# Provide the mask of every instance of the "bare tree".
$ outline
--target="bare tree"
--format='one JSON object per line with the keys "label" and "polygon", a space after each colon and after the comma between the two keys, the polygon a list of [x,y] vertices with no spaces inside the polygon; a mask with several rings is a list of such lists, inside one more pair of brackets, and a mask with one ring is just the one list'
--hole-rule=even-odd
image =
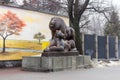
{"label": "bare tree", "polygon": [[75,32],[76,37],[75,35],[75,41],[77,49],[81,55],[82,53],[83,55],[82,51],[82,44],[81,46],[82,43],[80,35],[80,31],[79,28],[80,30],[79,26],[80,20],[82,15],[85,11],[90,1],[91,0],[85,0],[83,1],[79,0],[67,0],[68,4],[68,13],[70,26],[74,28]]}
{"label": "bare tree", "polygon": [[61,9],[61,5],[59,0],[25,0],[23,1],[24,5],[23,3],[22,8],[26,8],[34,10],[41,11],[41,10],[44,11],[55,13],[57,14],[60,9]]}
{"label": "bare tree", "polygon": [[90,34],[103,35],[104,34],[103,31],[104,28],[103,27],[105,23],[106,19],[105,21],[105,18],[100,18],[103,17],[99,14],[97,14],[93,16],[92,17],[91,21],[89,25],[90,25],[87,29]]}
{"label": "bare tree", "polygon": [[[76,36],[76,42],[75,40],[77,48],[80,53],[81,54],[82,54],[81,39],[80,35],[80,31],[82,31],[82,30],[87,28],[88,29],[90,28],[90,24],[89,26],[90,21],[94,18],[91,18],[91,14],[94,15],[92,14],[96,14],[98,15],[95,20],[95,17],[93,23],[97,24],[98,27],[93,29],[95,32],[100,32],[96,34],[98,34],[102,32],[103,31],[102,28],[99,27],[103,26],[99,21],[104,18],[108,21],[110,21],[108,15],[111,9],[111,6],[107,4],[109,4],[109,3],[103,0],[96,0],[98,1],[92,0],[94,1],[90,0],[67,0],[68,4],[68,13],[70,26],[74,28],[76,33],[75,32]],[[104,22],[103,23],[104,25]]]}

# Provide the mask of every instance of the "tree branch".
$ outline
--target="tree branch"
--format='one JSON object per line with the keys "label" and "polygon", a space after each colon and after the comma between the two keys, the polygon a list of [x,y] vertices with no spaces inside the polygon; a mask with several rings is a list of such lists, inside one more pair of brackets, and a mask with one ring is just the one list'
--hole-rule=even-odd
{"label": "tree branch", "polygon": [[90,7],[86,9],[92,9],[97,12],[100,13],[102,13],[109,23],[111,23],[109,19],[105,13],[106,10],[98,10],[94,7]]}
{"label": "tree branch", "polygon": [[[89,3],[90,0],[85,0],[85,1],[82,7],[79,11],[79,15],[82,15],[87,7]],[[80,18],[82,16],[79,16],[79,20]]]}
{"label": "tree branch", "polygon": [[3,39],[4,37],[1,33],[0,35]]}
{"label": "tree branch", "polygon": [[83,26],[87,25],[90,21],[86,21],[84,24],[80,25],[80,28],[88,28]]}
{"label": "tree branch", "polygon": [[5,39],[9,36],[13,34],[14,33],[9,33],[11,34],[6,34],[5,38],[4,36]]}

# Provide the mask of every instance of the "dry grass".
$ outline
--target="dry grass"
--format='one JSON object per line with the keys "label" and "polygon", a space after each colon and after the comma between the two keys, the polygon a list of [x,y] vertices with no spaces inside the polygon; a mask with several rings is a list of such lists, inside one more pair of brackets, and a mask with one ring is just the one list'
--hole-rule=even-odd
{"label": "dry grass", "polygon": [[[42,45],[37,42],[38,41],[34,41],[20,40],[6,40],[6,47],[9,48],[22,48],[27,49],[38,50],[42,50],[46,48],[47,45],[48,47],[49,43],[50,42],[42,42],[41,41]],[[0,47],[2,47],[2,43],[3,44],[1,39],[0,42]]]}
{"label": "dry grass", "polygon": [[[33,41],[21,40],[6,40],[6,47],[9,48],[20,48],[25,49],[40,50],[44,50],[49,44],[49,42],[41,42],[41,44],[37,44],[39,43],[37,41]],[[3,60],[21,60],[23,56],[27,56],[38,55],[42,53],[32,52],[24,52],[16,51],[18,52],[15,51],[13,52],[0,53],[0,61]],[[2,48],[2,44],[3,44],[2,40],[0,40],[0,48]]]}

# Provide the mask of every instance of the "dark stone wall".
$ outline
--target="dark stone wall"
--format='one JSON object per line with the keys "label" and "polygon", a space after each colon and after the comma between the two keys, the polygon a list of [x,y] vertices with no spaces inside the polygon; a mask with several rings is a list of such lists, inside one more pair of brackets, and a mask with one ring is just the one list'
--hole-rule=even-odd
{"label": "dark stone wall", "polygon": [[0,61],[0,68],[4,68],[17,67],[21,67],[22,61],[23,60],[7,60],[9,61],[6,60],[4,61]]}

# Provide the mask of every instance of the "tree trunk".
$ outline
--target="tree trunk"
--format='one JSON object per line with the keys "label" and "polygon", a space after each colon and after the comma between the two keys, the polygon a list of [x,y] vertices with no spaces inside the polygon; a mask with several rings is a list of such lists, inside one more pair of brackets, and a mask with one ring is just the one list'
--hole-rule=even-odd
{"label": "tree trunk", "polygon": [[6,38],[3,38],[3,49],[2,53],[5,53],[5,49],[6,51],[5,46],[5,42]]}
{"label": "tree trunk", "polygon": [[84,0],[84,3],[83,4],[79,4],[80,2],[80,0],[67,0],[68,2],[68,9],[69,21],[69,25],[74,28],[75,32],[75,41],[77,49],[81,55],[82,53],[83,55],[82,46],[82,40],[79,27],[79,23],[82,15],[86,9],[90,0]]}
{"label": "tree trunk", "polygon": [[76,47],[79,52],[79,54],[83,55],[81,54],[83,54],[82,47],[82,40],[79,27],[79,22],[74,21],[73,25],[74,31],[75,29],[75,41]]}
{"label": "tree trunk", "polygon": [[40,43],[40,38],[39,40],[39,45]]}

